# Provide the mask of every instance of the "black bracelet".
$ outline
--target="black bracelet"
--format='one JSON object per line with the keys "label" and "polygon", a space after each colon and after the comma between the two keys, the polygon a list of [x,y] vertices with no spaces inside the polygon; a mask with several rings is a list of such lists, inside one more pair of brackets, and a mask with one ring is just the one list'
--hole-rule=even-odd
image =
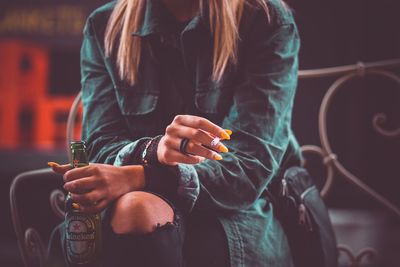
{"label": "black bracelet", "polygon": [[151,140],[147,141],[147,142],[144,149],[142,153],[142,158],[141,156],[142,164],[144,165],[148,165],[148,160],[146,158],[147,154],[147,150],[153,140],[152,138]]}
{"label": "black bracelet", "polygon": [[148,141],[147,142],[143,151],[142,154],[141,160],[143,165],[148,165],[150,164],[155,165],[159,164],[157,153],[158,144],[160,140],[162,137],[162,135],[158,135],[160,136],[157,136]]}

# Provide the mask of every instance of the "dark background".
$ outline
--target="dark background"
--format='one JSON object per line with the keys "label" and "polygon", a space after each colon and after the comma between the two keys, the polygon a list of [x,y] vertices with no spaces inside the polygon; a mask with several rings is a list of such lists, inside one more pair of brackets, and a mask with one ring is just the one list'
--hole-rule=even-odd
{"label": "dark background", "polygon": [[[388,59],[400,58],[400,21],[398,0],[352,0],[330,1],[321,0],[297,1],[287,1],[294,10],[302,42],[300,57],[300,69],[309,69],[354,64],[359,61],[370,62]],[[328,130],[333,150],[344,166],[372,187],[400,206],[399,185],[400,176],[397,169],[400,164],[400,136],[393,138],[383,138],[372,129],[372,117],[380,111],[388,115],[387,129],[400,129],[400,91],[399,85],[378,77],[367,77],[353,80],[338,92],[334,99],[328,115]],[[2,213],[0,217],[0,266],[19,266],[19,256],[10,217],[9,202],[9,186],[14,176],[23,171],[46,167],[46,161],[67,161],[64,149],[38,150],[26,145],[15,149],[0,149],[0,205]],[[47,43],[51,53],[48,93],[54,95],[73,95],[78,91],[70,88],[79,88],[79,49],[80,37],[67,38],[63,41],[50,39],[44,36],[30,36],[22,38],[41,43]],[[323,78],[308,80],[300,80],[293,115],[293,127],[301,144],[312,144],[319,145],[318,124],[318,114],[321,101],[325,93],[335,78]],[[381,206],[377,204],[347,182],[338,174],[332,190],[327,198],[328,207],[334,208],[382,210]],[[311,164],[317,179],[323,179],[324,173],[316,157]],[[105,1],[81,1],[68,1],[78,5],[87,5],[89,10]],[[34,5],[50,5],[49,1],[12,1]],[[398,74],[400,67],[391,69]],[[6,33],[2,38],[12,38]],[[1,2],[0,7],[10,4]],[[8,69],[0,69],[2,73]]]}
{"label": "dark background", "polygon": [[[309,69],[354,64],[360,61],[371,62],[400,57],[400,33],[397,29],[400,24],[399,5],[396,1],[385,0],[381,1],[357,0],[353,1],[291,1],[299,28],[302,44],[300,55],[300,69]],[[341,88],[333,99],[328,115],[328,131],[333,151],[347,169],[399,205],[400,199],[398,187],[400,176],[397,170],[399,162],[400,137],[392,138],[384,138],[375,132],[372,126],[372,119],[375,114],[382,112],[388,115],[387,129],[398,129],[400,125],[400,87],[395,82],[376,76],[354,79]],[[322,78],[324,79],[300,80],[294,110],[293,126],[301,144],[319,144],[317,125],[318,112],[322,97],[336,78]],[[334,189],[327,200],[330,206],[370,208],[375,205],[347,183],[337,177]],[[399,67],[392,69],[398,75]]]}

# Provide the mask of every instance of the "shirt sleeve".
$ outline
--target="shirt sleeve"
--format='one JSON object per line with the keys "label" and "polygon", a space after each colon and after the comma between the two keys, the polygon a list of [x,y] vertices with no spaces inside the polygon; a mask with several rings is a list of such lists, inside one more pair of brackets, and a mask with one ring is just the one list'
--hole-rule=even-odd
{"label": "shirt sleeve", "polygon": [[[299,39],[296,25],[292,22],[279,25],[273,30],[265,26],[266,22],[261,17],[256,20],[249,38],[246,42],[242,70],[245,76],[243,83],[234,88],[233,104],[230,109],[229,114],[223,119],[222,128],[233,130],[232,140],[225,142],[230,152],[223,155],[223,161],[214,161],[208,160],[193,166],[181,165],[182,175],[187,179],[181,179],[182,189],[187,185],[187,191],[181,190],[182,197],[187,198],[189,209],[196,208],[204,210],[236,210],[248,208],[258,199],[279,169],[284,155],[293,136],[291,128],[291,115],[297,82]],[[193,190],[194,184],[199,184],[200,190]]]}
{"label": "shirt sleeve", "polygon": [[113,164],[117,159],[117,166],[121,161],[121,155],[126,153],[127,151],[132,152],[143,142],[148,139],[131,135],[119,109],[114,88],[114,84],[107,70],[103,53],[91,22],[89,17],[84,29],[84,35],[81,50],[81,69],[82,101],[84,110],[82,128],[82,138],[86,141],[87,145],[88,155],[91,162],[96,162],[109,164]]}

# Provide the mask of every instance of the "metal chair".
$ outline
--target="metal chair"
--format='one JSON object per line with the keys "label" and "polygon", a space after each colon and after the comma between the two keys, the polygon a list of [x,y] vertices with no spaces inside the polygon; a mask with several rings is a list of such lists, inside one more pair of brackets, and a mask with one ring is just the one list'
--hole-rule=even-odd
{"label": "metal chair", "polygon": [[[60,223],[64,217],[64,213],[63,209],[65,193],[62,188],[63,183],[62,176],[54,173],[49,167],[43,169],[35,170],[22,173],[16,176],[13,181],[10,188],[10,202],[12,219],[22,260],[25,266],[44,266],[50,234],[50,230]],[[76,97],[71,107],[68,118],[67,125],[66,151],[69,151],[69,144],[73,137],[76,115],[77,117],[81,96],[80,92]],[[43,218],[47,219],[43,224]]]}

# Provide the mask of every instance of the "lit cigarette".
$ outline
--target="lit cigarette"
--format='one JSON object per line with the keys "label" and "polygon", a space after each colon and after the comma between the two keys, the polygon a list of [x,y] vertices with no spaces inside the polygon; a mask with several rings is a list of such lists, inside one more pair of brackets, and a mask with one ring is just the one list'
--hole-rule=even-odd
{"label": "lit cigarette", "polygon": [[218,143],[219,143],[221,139],[219,137],[215,137],[211,142],[211,144],[210,142],[211,147],[216,147]]}

